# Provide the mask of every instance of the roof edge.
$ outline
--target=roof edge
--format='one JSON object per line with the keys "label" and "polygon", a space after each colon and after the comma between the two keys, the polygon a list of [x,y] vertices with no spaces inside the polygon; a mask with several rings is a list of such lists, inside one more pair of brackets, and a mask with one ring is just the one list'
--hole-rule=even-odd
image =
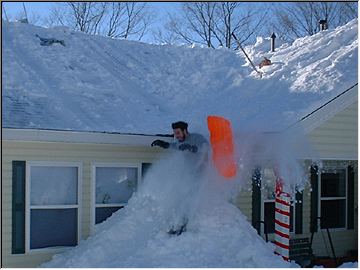
{"label": "roof edge", "polygon": [[301,125],[305,131],[305,135],[309,133],[337,114],[338,113],[346,108],[358,100],[358,92],[357,94],[358,86],[358,82],[342,92],[338,95],[325,103],[313,111],[303,117],[298,121],[288,128],[293,128]]}
{"label": "roof edge", "polygon": [[10,128],[2,127],[2,140],[17,141],[49,142],[81,143],[88,144],[113,144],[125,146],[149,146],[153,140],[159,137],[169,137],[172,135],[162,135],[130,134],[111,132],[75,131],[67,130],[33,129]]}

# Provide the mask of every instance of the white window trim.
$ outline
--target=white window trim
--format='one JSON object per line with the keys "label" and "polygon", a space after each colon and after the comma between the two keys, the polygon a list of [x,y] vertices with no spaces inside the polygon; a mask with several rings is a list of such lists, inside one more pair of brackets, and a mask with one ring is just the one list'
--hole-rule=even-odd
{"label": "white window trim", "polygon": [[137,176],[138,174],[137,181],[137,188],[142,182],[142,163],[136,162],[132,163],[116,162],[118,163],[110,162],[105,163],[103,162],[92,162],[91,165],[91,215],[90,220],[91,224],[90,229],[90,234],[93,234],[95,230],[95,220],[96,222],[95,215],[96,207],[119,207],[128,205],[125,203],[118,203],[99,205],[96,204],[96,195],[95,197],[96,189],[95,191],[96,185],[96,168],[99,167],[104,167],[131,168],[137,168],[138,171]]}
{"label": "white window trim", "polygon": [[[329,230],[334,231],[343,231],[347,230],[348,224],[347,220],[348,216],[348,180],[347,182],[348,176],[348,171],[346,167],[341,167],[335,166],[337,167],[325,166],[327,167],[323,167],[318,175],[318,216],[321,216],[321,201],[324,200],[344,200],[345,198],[345,227],[337,228],[329,228]],[[345,197],[326,197],[322,198],[321,195],[321,177],[323,172],[321,171],[327,172],[331,172],[337,170],[335,171],[345,170]],[[320,230],[325,230],[327,229],[322,229],[320,225],[320,221],[318,218],[317,223],[317,229]]]}
{"label": "white window trim", "polygon": [[[47,253],[56,252],[68,249],[72,247],[62,247],[64,246],[42,248],[36,249],[30,249],[30,213],[31,209],[58,209],[73,208],[77,208],[77,217],[78,215],[77,224],[77,244],[80,242],[82,233],[81,228],[82,206],[82,162],[77,162],[37,161],[26,161],[26,197],[25,201],[26,205],[25,209],[25,253],[30,254]],[[78,204],[74,205],[59,205],[37,206],[31,206],[30,202],[30,198],[31,176],[31,166],[37,166],[64,167],[78,167]]]}

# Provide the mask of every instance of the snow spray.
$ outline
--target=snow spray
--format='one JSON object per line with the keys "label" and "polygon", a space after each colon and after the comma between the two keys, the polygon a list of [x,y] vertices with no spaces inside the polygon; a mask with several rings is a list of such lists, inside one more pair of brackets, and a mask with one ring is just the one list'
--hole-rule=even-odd
{"label": "snow spray", "polygon": [[[271,171],[273,176],[271,180],[267,182],[260,180],[261,190],[267,189],[272,190],[275,197],[275,247],[274,252],[285,260],[289,260],[290,220],[290,212],[291,200],[295,201],[295,194],[298,190],[301,192],[309,181],[308,173],[303,160],[310,157],[314,158],[316,155],[301,128],[294,128],[281,133],[238,133],[236,141],[237,145],[237,157],[239,169],[238,168],[239,175],[238,180],[240,186],[245,186],[251,184],[252,175],[255,168],[262,168],[262,172],[266,168]],[[267,196],[265,192],[262,196]]]}
{"label": "snow spray", "polygon": [[308,172],[304,164],[304,159],[311,159],[314,161],[318,161],[317,155],[301,128],[296,128],[279,133],[249,132],[244,129],[235,133],[236,154],[236,158],[239,168],[239,175],[238,180],[241,187],[245,188],[251,185],[252,174],[255,168],[267,168],[274,171],[273,183],[262,182],[262,188],[268,184],[275,188],[275,169],[278,176],[283,180],[283,191],[293,195],[297,191],[302,191],[308,182]]}

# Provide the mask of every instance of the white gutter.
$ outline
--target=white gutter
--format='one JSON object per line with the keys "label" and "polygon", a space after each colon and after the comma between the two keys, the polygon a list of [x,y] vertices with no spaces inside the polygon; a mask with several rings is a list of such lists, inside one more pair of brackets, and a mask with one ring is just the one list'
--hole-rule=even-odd
{"label": "white gutter", "polygon": [[52,142],[80,143],[89,144],[112,144],[128,146],[150,146],[151,142],[156,139],[160,139],[166,141],[170,141],[173,139],[170,137],[157,136],[149,135],[138,135],[124,134],[112,133],[90,132],[66,131],[43,130],[33,129],[22,129],[2,128],[2,140],[17,141]]}

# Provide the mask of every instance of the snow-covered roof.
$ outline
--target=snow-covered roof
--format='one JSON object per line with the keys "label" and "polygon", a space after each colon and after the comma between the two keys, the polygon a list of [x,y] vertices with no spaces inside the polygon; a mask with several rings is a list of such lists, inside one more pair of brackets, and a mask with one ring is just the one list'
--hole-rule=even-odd
{"label": "snow-covered roof", "polygon": [[[327,30],[310,37],[300,38],[292,44],[284,43],[272,53],[268,39],[258,38],[256,44],[244,48],[257,65],[265,55],[274,64],[262,68],[262,79],[254,72],[242,53],[224,49],[213,49],[183,46],[153,45],[134,41],[118,40],[75,32],[62,27],[48,29],[26,24],[2,22],[3,72],[2,76],[3,102],[3,127],[14,128],[32,128],[148,134],[170,133],[170,123],[182,119],[189,122],[191,131],[206,132],[206,116],[213,114],[225,116],[231,120],[235,128],[268,131],[281,130],[289,126],[357,83],[357,68],[358,50],[357,20],[353,20],[346,25],[332,30]],[[48,46],[41,46],[39,37],[63,40],[65,45],[58,43]]]}

